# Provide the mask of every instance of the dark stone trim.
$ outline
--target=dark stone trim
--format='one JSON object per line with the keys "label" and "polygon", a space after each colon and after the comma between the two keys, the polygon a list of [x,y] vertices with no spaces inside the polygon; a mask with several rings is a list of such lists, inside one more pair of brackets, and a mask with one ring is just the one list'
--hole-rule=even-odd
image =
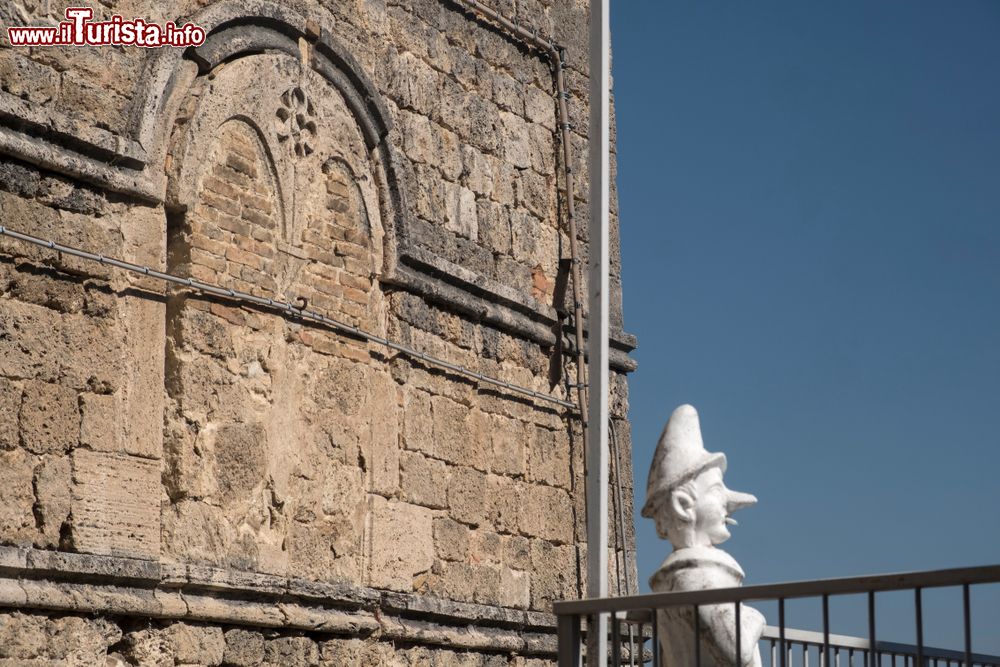
{"label": "dark stone trim", "polygon": [[414,643],[497,652],[513,652],[528,655],[554,655],[556,618],[551,614],[496,606],[451,601],[429,596],[379,590],[336,581],[324,582],[195,565],[0,546],[0,606],[24,611],[39,610],[196,621],[263,628],[282,628],[356,637],[368,635]]}

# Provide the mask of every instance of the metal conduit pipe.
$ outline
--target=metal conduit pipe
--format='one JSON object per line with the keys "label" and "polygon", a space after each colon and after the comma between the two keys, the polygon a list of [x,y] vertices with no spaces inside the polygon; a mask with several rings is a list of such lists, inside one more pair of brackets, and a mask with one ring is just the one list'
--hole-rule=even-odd
{"label": "metal conduit pipe", "polygon": [[340,321],[284,301],[254,295],[249,293],[163,272],[141,265],[87,251],[13,230],[0,225],[0,235],[83,259],[192,289],[204,293],[273,309],[290,316],[319,323],[341,332],[388,348],[431,365],[468,377],[477,381],[570,409],[577,408],[574,404],[559,398],[501,380],[435,357]]}
{"label": "metal conduit pipe", "polygon": [[[609,417],[609,442],[611,450],[611,459],[614,463],[614,490],[617,508],[617,525],[618,539],[616,539],[616,547],[620,546],[621,564],[618,564],[618,557],[616,553],[616,566],[622,568],[618,571],[619,595],[630,595],[634,593],[631,582],[630,569],[628,565],[628,548],[625,530],[626,523],[624,516],[624,500],[621,483],[622,462],[614,418]],[[620,589],[620,583],[624,583],[625,589],[623,594]]]}
{"label": "metal conduit pipe", "polygon": [[573,294],[573,305],[577,359],[577,380],[576,385],[583,442],[587,442],[588,420],[587,408],[588,404],[582,304],[582,281],[581,277],[574,195],[574,182],[571,161],[572,155],[568,106],[569,94],[564,73],[565,67],[565,50],[553,40],[538,34],[537,30],[529,30],[477,0],[441,0],[445,3],[455,4],[480,17],[488,20],[502,27],[529,46],[539,50],[546,55],[555,75],[557,100],[563,157],[562,169],[564,178]]}

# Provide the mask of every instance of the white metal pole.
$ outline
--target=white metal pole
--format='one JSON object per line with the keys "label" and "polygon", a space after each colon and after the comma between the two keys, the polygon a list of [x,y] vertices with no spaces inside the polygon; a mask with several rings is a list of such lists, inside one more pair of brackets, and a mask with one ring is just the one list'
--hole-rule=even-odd
{"label": "white metal pole", "polygon": [[[609,286],[610,108],[610,53],[609,0],[590,0],[589,78],[589,155],[590,203],[588,261],[588,382],[589,406],[586,483],[587,525],[588,597],[606,597],[608,593],[608,493],[609,486],[608,425],[609,408],[608,347]],[[593,665],[607,665],[607,615],[601,614],[590,631],[591,639],[589,646],[594,658],[587,660]]]}

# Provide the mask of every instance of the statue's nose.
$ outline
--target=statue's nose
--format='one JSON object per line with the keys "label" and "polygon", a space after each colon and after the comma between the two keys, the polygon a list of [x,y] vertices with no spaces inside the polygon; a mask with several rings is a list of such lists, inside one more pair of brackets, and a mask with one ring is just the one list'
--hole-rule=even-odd
{"label": "statue's nose", "polygon": [[727,490],[727,497],[726,508],[728,513],[732,513],[740,509],[751,506],[757,503],[757,499],[754,495],[746,493],[731,490]]}

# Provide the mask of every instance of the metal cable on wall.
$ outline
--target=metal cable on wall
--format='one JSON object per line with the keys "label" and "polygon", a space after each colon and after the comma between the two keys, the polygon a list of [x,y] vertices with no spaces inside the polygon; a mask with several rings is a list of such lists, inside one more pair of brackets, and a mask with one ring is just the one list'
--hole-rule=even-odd
{"label": "metal cable on wall", "polygon": [[575,404],[557,397],[504,381],[427,354],[327,316],[313,310],[308,310],[285,301],[257,296],[249,293],[163,272],[141,265],[102,255],[37,237],[0,226],[0,235],[83,259],[192,289],[202,293],[268,308],[288,316],[325,325],[339,332],[380,345],[423,362],[475,380],[538,400],[575,410]]}

